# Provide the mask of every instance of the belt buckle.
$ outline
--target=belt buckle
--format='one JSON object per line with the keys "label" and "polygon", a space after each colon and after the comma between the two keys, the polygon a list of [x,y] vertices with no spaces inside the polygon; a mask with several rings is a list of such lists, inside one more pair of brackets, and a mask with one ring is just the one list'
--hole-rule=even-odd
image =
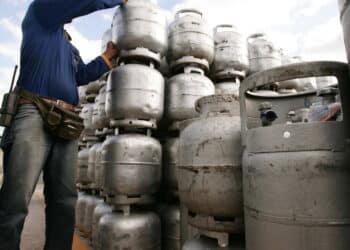
{"label": "belt buckle", "polygon": [[64,106],[63,105],[63,102],[60,100],[56,100],[56,105],[60,107]]}

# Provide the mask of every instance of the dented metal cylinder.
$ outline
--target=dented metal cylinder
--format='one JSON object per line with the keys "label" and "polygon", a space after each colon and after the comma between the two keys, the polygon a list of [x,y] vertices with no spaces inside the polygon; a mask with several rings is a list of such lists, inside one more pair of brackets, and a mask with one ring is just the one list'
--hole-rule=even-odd
{"label": "dented metal cylinder", "polygon": [[[271,124],[265,127],[253,128],[248,127],[246,92],[270,83],[305,77],[317,77],[334,76],[338,79],[343,97],[350,95],[347,85],[342,85],[349,82],[347,64],[331,62],[311,62],[281,67],[269,70],[253,75],[245,80],[240,90],[241,102],[243,144],[245,149],[243,160],[243,184],[247,250],[270,250],[271,248],[289,250],[324,250],[328,249],[345,250],[350,248],[350,240],[348,236],[350,232],[350,202],[348,198],[349,194],[350,178],[348,134],[348,116],[344,112],[344,122],[305,122],[286,124]],[[343,98],[343,108],[347,109],[349,103],[348,99]],[[287,95],[284,101],[288,101]]]}
{"label": "dented metal cylinder", "polygon": [[200,116],[195,109],[195,105],[196,101],[202,97],[212,95],[215,93],[215,88],[212,81],[204,75],[204,73],[202,69],[191,67],[186,67],[184,73],[176,75],[169,79],[167,83],[166,100],[166,117],[171,121],[180,121],[193,118]]}
{"label": "dented metal cylinder", "polygon": [[244,77],[249,69],[248,49],[246,39],[238,30],[234,25],[226,25],[218,25],[214,30],[215,52],[215,57],[213,65],[213,73],[216,78],[234,76]]}
{"label": "dented metal cylinder", "polygon": [[105,215],[100,221],[99,226],[100,249],[107,250],[123,249],[138,250],[161,250],[161,223],[159,217],[155,214],[151,212],[139,212],[133,212],[130,214],[125,214],[116,212]]}
{"label": "dented metal cylinder", "polygon": [[252,74],[268,69],[280,66],[282,65],[281,51],[270,41],[266,34],[253,34],[248,39],[248,46],[250,66],[250,74]]}
{"label": "dented metal cylinder", "polygon": [[99,224],[102,217],[107,214],[112,213],[112,207],[107,204],[103,202],[100,202],[96,207],[93,213],[92,224],[92,244],[94,248],[94,250],[104,250],[100,248],[100,247],[99,228]]}
{"label": "dented metal cylinder", "polygon": [[107,117],[105,109],[106,105],[106,86],[104,85],[100,90],[98,95],[96,98],[93,111],[92,120],[92,124],[94,129],[101,130],[108,127],[109,125],[109,121]]}
{"label": "dented metal cylinder", "polygon": [[78,154],[77,174],[77,183],[84,185],[91,183],[91,181],[88,174],[88,169],[89,151],[90,150],[88,147],[84,147],[86,148],[81,149]]}
{"label": "dented metal cylinder", "polygon": [[95,209],[98,205],[103,203],[103,201],[102,199],[91,195],[87,197],[87,198],[85,210],[84,223],[84,232],[89,239],[91,239],[92,235],[93,225],[93,214]]}
{"label": "dented metal cylinder", "polygon": [[157,5],[157,4],[150,0],[129,0],[127,4],[117,8],[113,21],[112,29],[113,41],[117,44],[119,49],[127,51],[139,48],[145,48],[160,55],[164,55],[167,50],[168,45],[167,34],[167,22],[165,14]]}
{"label": "dented metal cylinder", "polygon": [[156,127],[156,122],[162,118],[164,109],[164,78],[158,71],[151,67],[137,64],[128,64],[126,65],[122,65],[114,69],[110,74],[107,85],[106,104],[106,111],[107,115],[110,120],[128,120],[127,124],[132,125],[136,120],[150,122],[150,127]]}
{"label": "dented metal cylinder", "polygon": [[75,212],[76,222],[76,226],[79,231],[83,231],[84,229],[85,217],[85,213],[87,202],[87,194],[83,192],[79,192],[78,195]]}
{"label": "dented metal cylinder", "polygon": [[103,143],[102,159],[102,163],[104,170],[104,192],[108,195],[110,203],[116,205],[129,205],[137,203],[148,203],[153,201],[153,195],[157,192],[161,182],[161,168],[162,150],[161,145],[156,139],[140,134],[124,134],[110,137]]}
{"label": "dented metal cylinder", "polygon": [[169,39],[168,62],[173,63],[180,59],[184,57],[192,57],[206,60],[209,64],[213,63],[215,51],[214,46],[213,32],[207,22],[203,17],[203,13],[197,10],[193,9],[183,9],[176,14],[174,22],[170,25],[169,30],[169,34],[168,41]]}
{"label": "dented metal cylinder", "polygon": [[190,213],[189,221],[192,225],[205,230],[213,231],[237,233],[243,231],[243,209],[242,176],[241,162],[242,156],[239,105],[237,96],[231,95],[215,95],[202,98],[197,103],[197,109],[201,115],[199,119],[194,121],[181,131],[179,146],[178,175],[180,200],[188,209]]}
{"label": "dented metal cylinder", "polygon": [[87,174],[88,178],[92,185],[91,187],[95,190],[97,186],[95,182],[96,178],[96,163],[97,151],[102,145],[102,143],[95,143],[89,150],[88,165]]}

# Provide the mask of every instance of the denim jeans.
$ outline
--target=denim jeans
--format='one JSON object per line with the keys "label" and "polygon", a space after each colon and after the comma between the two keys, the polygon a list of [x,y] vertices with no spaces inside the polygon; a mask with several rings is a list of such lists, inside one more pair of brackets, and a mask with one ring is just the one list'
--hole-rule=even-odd
{"label": "denim jeans", "polygon": [[41,173],[43,170],[44,178],[44,191],[46,207],[45,211],[46,215],[46,237],[45,250],[71,250],[74,231],[75,217],[74,211],[77,196],[75,186],[75,170],[77,158],[77,141],[65,141],[54,136],[44,128],[44,123],[36,107],[30,104],[20,106],[17,114],[11,127],[5,130],[1,143],[4,153],[4,180],[3,185],[0,191],[0,250],[19,250],[20,239],[25,219],[28,213],[28,207]]}

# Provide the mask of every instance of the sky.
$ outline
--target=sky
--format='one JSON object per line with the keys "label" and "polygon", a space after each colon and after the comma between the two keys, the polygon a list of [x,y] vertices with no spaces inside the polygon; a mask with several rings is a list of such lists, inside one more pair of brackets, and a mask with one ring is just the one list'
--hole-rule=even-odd
{"label": "sky", "polygon": [[[209,0],[158,0],[158,4],[164,11],[170,24],[177,10],[187,7],[200,9],[212,28],[220,24],[235,24],[243,34],[248,35],[257,32],[266,32],[276,44],[283,49],[285,53],[291,56],[301,56],[306,60],[330,60],[345,61],[346,59],[338,9],[337,0]],[[0,0],[0,94],[9,88],[14,65],[19,63],[19,50],[21,42],[21,22],[28,6],[33,0]],[[90,15],[76,19],[67,28],[73,39],[73,43],[80,51],[83,59],[87,62],[100,54],[101,38],[104,31],[110,27],[114,9],[96,12]]]}

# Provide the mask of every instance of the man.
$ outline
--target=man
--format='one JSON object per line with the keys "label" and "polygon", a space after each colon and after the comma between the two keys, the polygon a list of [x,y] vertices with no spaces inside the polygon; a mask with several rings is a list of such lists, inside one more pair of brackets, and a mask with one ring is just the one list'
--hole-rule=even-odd
{"label": "man", "polygon": [[[45,250],[71,250],[75,220],[74,214],[76,201],[75,178],[75,170],[77,158],[77,142],[58,138],[44,127],[44,122],[36,106],[27,100],[21,99],[16,116],[11,127],[6,129],[1,143],[4,153],[4,181],[0,194],[0,250],[19,250],[20,238],[29,204],[42,170],[44,174],[46,212],[46,237]],[[114,45],[110,43],[107,50],[103,55],[86,65],[82,61],[77,50],[71,45],[63,28],[64,24],[71,22],[74,18],[89,14],[97,10],[115,7],[126,2],[128,0],[33,0],[22,23],[23,37],[21,49],[21,68],[17,86],[31,93],[41,97],[45,102],[54,103],[67,110],[72,110],[78,103],[78,97],[77,86],[86,84],[97,79],[111,68],[110,59],[116,57],[117,51]]]}

